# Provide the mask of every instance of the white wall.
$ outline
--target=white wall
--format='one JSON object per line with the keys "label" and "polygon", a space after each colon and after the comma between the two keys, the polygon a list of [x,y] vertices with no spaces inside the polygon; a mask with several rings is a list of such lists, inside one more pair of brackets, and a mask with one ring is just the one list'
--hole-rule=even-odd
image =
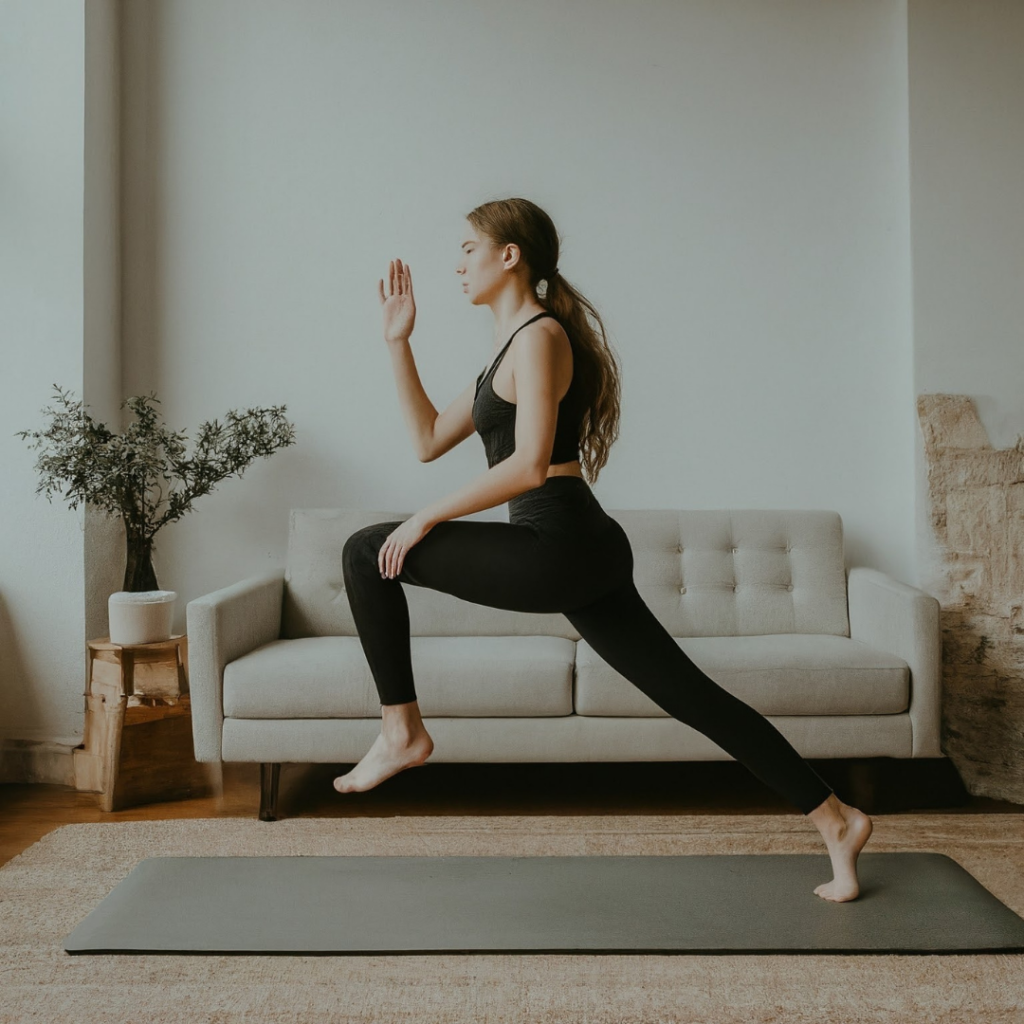
{"label": "white wall", "polygon": [[0,146],[4,155],[0,177],[0,457],[3,474],[0,503],[0,738],[7,735],[69,743],[81,731],[84,674],[83,509],[71,511],[57,493],[50,502],[34,493],[40,478],[33,467],[39,452],[14,435],[19,430],[43,430],[49,424],[41,409],[56,404],[53,382],[83,397],[83,162],[84,12],[81,4],[0,0]]}
{"label": "white wall", "polygon": [[283,561],[288,507],[356,504],[412,512],[487,469],[477,437],[435,464],[418,464],[406,431],[381,333],[376,281],[396,255],[410,263],[419,306],[413,347],[428,394],[441,409],[481,370],[493,347],[493,319],[463,298],[454,273],[465,212],[484,199],[520,193],[549,210],[565,240],[560,268],[601,310],[624,365],[623,431],[595,491],[606,507],[820,507],[842,511],[851,559],[914,577],[905,20],[900,4],[566,2],[551,4],[168,2],[125,8],[125,393],[156,388],[170,425],[191,430],[231,408],[286,403],[299,441],[200,501],[193,515],[158,535],[157,578],[181,594],[175,629],[183,629],[186,600]]}
{"label": "white wall", "polygon": [[[906,11],[903,2],[559,0],[516,3],[161,0],[122,5],[121,40],[122,397],[156,390],[168,426],[189,431],[229,410],[286,403],[298,442],[199,500],[192,515],[158,533],[155,563],[160,585],[180,594],[174,630],[183,631],[188,600],[284,562],[288,508],[353,504],[412,512],[486,471],[482,447],[475,436],[436,464],[418,464],[406,432],[381,334],[376,282],[396,255],[412,266],[419,307],[413,346],[427,392],[441,409],[482,369],[493,347],[491,311],[466,304],[454,274],[465,213],[482,200],[518,193],[549,210],[564,240],[560,269],[600,310],[624,366],[622,433],[595,491],[606,508],[813,507],[842,512],[849,564],[871,564],[915,583],[913,454],[915,429],[909,238]],[[66,734],[81,724],[82,581],[75,514],[32,498],[35,476],[14,429],[37,425],[52,380],[79,387],[82,380],[82,129],[82,20],[75,5],[38,7],[33,0],[0,0],[7,46],[0,65],[4,94],[27,91],[23,109],[5,105],[3,140],[18,151],[18,182],[31,201],[0,195],[17,228],[1,240],[4,335],[11,337],[22,380],[2,410],[8,541],[3,548],[4,699],[9,710],[32,695],[16,726]],[[123,540],[89,523],[88,559],[123,569]],[[87,596],[91,634],[105,618],[105,588],[93,584]],[[46,230],[29,270],[20,266],[41,222]],[[97,364],[117,383],[121,371],[106,351]],[[110,398],[93,376],[94,395],[109,413]],[[73,593],[60,581],[74,562]]]}
{"label": "white wall", "polygon": [[[92,418],[120,430],[133,418],[120,410],[122,393],[121,306],[120,71],[119,0],[87,0],[85,26],[86,63],[85,72],[84,229],[86,258],[84,268],[84,401]],[[111,593],[123,589],[125,544],[122,523],[89,505],[86,512],[85,577],[85,639],[108,636],[107,600]]]}
{"label": "white wall", "polygon": [[[911,0],[909,61],[912,193],[915,392],[970,395],[994,448],[1009,448],[1024,430],[1024,107],[1024,4],[990,0],[959,3]],[[923,585],[937,593],[942,585],[944,553],[936,548],[928,517],[927,475],[921,431],[916,429],[919,573]]]}

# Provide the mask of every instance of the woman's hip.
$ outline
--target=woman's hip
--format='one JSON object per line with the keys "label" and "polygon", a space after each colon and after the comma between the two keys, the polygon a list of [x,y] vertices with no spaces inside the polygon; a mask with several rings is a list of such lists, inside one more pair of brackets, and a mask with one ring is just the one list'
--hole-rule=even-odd
{"label": "woman's hip", "polygon": [[572,537],[582,535],[590,539],[598,538],[609,529],[613,521],[604,510],[585,479],[571,475],[551,476],[540,486],[515,496],[508,503],[510,522],[526,524],[543,536]]}

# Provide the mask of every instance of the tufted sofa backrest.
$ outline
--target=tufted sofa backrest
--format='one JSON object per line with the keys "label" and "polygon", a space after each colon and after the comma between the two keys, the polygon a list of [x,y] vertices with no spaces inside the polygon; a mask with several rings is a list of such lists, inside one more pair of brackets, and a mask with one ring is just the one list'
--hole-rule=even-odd
{"label": "tufted sofa backrest", "polygon": [[[781,633],[849,634],[842,526],[839,513],[828,510],[606,510],[627,532],[634,554],[634,582],[650,608],[673,636],[755,635]],[[412,514],[348,508],[290,510],[282,627],[282,638],[357,634],[344,587],[341,552],[350,534],[372,523],[405,520]],[[408,585],[403,588],[409,603],[411,635],[552,635],[577,640],[581,637],[562,614],[514,612],[471,603],[438,591]]]}
{"label": "tufted sofa backrest", "polygon": [[839,513],[828,510],[724,510],[626,510],[610,512],[628,534],[634,554],[634,582],[650,608],[674,637],[723,636],[791,633],[849,635],[842,525]]}

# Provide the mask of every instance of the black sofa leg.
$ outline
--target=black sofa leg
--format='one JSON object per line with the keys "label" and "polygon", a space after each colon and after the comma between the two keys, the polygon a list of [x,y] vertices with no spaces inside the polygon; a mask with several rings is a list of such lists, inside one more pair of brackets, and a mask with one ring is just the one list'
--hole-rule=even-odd
{"label": "black sofa leg", "polygon": [[848,765],[848,788],[851,797],[847,802],[868,814],[877,814],[881,809],[879,781],[882,770],[882,758],[851,759]]}
{"label": "black sofa leg", "polygon": [[259,819],[263,821],[277,821],[277,806],[281,763],[260,763],[260,781],[261,785]]}

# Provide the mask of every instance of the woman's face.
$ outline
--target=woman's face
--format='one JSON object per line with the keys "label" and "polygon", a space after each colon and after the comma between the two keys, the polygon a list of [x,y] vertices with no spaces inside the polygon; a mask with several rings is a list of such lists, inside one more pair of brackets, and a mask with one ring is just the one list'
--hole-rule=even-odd
{"label": "woman's face", "polygon": [[462,290],[473,301],[486,294],[501,282],[503,272],[498,250],[493,247],[488,239],[480,236],[468,221],[464,225],[461,240],[461,255],[455,271],[461,279]]}

